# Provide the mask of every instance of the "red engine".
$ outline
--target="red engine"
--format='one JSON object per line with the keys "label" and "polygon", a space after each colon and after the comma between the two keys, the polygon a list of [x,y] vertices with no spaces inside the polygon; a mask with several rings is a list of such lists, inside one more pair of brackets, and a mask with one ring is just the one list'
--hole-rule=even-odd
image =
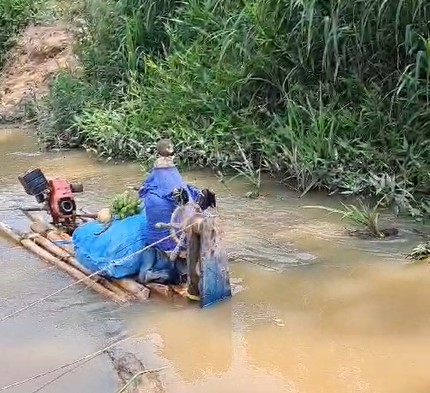
{"label": "red engine", "polygon": [[18,177],[27,194],[35,196],[37,201],[44,204],[43,210],[46,210],[48,214],[52,217],[52,223],[57,226],[61,226],[70,233],[75,229],[76,225],[77,210],[74,193],[78,193],[83,192],[83,186],[79,183],[70,183],[65,180],[56,178],[48,181],[45,177],[40,169],[33,169]]}
{"label": "red engine", "polygon": [[66,226],[69,226],[74,223],[76,212],[76,205],[71,184],[64,180],[60,179],[53,179],[48,181],[49,189],[47,203],[47,208],[48,212],[52,217],[54,225],[62,224]]}

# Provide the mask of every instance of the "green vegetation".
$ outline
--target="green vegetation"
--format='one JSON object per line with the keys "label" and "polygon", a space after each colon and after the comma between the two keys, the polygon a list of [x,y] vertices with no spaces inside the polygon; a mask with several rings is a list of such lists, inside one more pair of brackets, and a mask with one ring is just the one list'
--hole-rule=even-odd
{"label": "green vegetation", "polygon": [[172,138],[182,163],[197,166],[212,166],[224,170],[233,167],[249,172],[261,167],[302,192],[316,189],[383,198],[385,206],[394,206],[420,218],[430,212],[430,204],[419,196],[430,192],[430,39],[428,27],[430,2],[422,0],[364,0],[356,1],[310,0],[297,1],[271,0],[87,0],[79,11],[81,23],[76,48],[81,64],[79,74],[62,73],[53,81],[50,94],[40,114],[40,129],[43,140],[50,144],[66,145],[70,137],[81,136],[84,146],[97,150],[101,156],[146,159],[159,136]]}
{"label": "green vegetation", "polygon": [[231,181],[238,177],[245,178],[251,187],[251,190],[245,194],[245,196],[252,199],[260,197],[261,185],[261,154],[260,156],[260,160],[258,168],[255,168],[253,161],[248,157],[246,155],[242,147],[238,143],[237,148],[240,153],[241,157],[241,161],[233,162],[229,165],[238,173],[229,180]]}
{"label": "green vegetation", "polygon": [[427,242],[417,245],[408,256],[410,259],[419,260],[423,260],[429,258],[430,258],[430,241],[427,241]]}
{"label": "green vegetation", "polygon": [[[379,216],[380,218],[379,208],[381,200],[372,207],[368,206],[361,201],[360,201],[360,207],[352,204],[348,205],[342,203],[343,209],[337,209],[320,206],[306,206],[303,208],[313,208],[322,209],[332,213],[340,214],[342,216],[342,220],[347,219],[357,226],[364,227],[366,231],[366,234],[372,237],[385,237],[387,230],[381,230],[379,226]],[[353,233],[360,233],[360,231],[350,231]]]}
{"label": "green vegetation", "polygon": [[35,18],[40,0],[0,0],[0,68],[4,65],[8,52],[13,45],[17,34],[21,32],[22,28]]}

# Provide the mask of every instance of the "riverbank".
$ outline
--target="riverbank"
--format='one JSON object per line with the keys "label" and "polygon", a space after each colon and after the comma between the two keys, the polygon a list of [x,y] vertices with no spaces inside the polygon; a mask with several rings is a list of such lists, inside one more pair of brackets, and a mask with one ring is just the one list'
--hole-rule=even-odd
{"label": "riverbank", "polygon": [[259,171],[269,172],[282,182],[302,193],[315,189],[381,199],[385,205],[423,219],[430,214],[430,136],[426,121],[430,115],[429,88],[426,78],[430,56],[425,28],[430,6],[421,2],[408,5],[401,1],[324,5],[313,2],[307,5],[290,4],[282,8],[276,0],[200,4],[187,1],[180,5],[170,0],[159,1],[153,4],[140,0],[132,6],[127,2],[91,0],[74,4],[75,55],[79,62],[79,70],[60,72],[51,82],[47,98],[36,103],[34,113],[42,142],[49,147],[85,146],[105,158],[130,158],[145,162],[149,158],[158,137],[170,137],[177,147],[178,158],[186,165],[194,167],[210,167],[222,172],[244,172],[254,188],[258,188]]}

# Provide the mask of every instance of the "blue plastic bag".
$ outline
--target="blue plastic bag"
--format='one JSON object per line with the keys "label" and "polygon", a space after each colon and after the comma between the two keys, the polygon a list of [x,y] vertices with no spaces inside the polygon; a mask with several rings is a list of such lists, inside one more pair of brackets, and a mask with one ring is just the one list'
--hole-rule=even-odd
{"label": "blue plastic bag", "polygon": [[147,244],[147,220],[144,210],[140,214],[120,220],[114,219],[107,230],[104,232],[105,226],[96,221],[87,223],[79,227],[74,231],[72,239],[77,260],[85,267],[93,272],[103,271],[99,274],[112,278],[118,279],[138,274],[144,257],[142,251]]}

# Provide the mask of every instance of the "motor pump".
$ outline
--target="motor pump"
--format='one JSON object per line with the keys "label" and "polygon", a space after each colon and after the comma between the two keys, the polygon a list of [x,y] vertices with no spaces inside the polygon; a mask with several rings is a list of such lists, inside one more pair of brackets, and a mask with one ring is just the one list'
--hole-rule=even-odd
{"label": "motor pump", "polygon": [[70,183],[63,179],[56,178],[47,180],[42,171],[37,168],[28,171],[18,177],[19,180],[27,194],[35,197],[36,201],[45,205],[39,210],[45,210],[52,218],[52,223],[57,226],[62,226],[71,231],[76,227],[77,208],[74,193],[83,193],[83,185],[80,183]]}

